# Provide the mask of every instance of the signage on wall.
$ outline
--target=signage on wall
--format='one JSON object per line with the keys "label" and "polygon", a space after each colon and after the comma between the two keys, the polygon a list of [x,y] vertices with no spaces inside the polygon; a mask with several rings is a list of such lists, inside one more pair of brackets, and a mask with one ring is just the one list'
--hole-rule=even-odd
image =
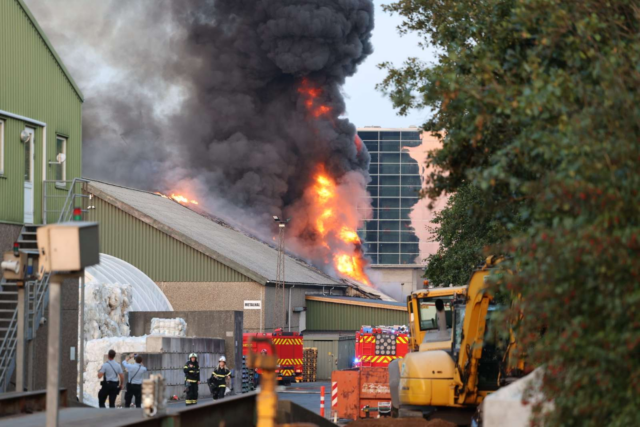
{"label": "signage on wall", "polygon": [[245,300],[244,303],[244,308],[245,310],[254,309],[261,309],[261,301],[259,300]]}

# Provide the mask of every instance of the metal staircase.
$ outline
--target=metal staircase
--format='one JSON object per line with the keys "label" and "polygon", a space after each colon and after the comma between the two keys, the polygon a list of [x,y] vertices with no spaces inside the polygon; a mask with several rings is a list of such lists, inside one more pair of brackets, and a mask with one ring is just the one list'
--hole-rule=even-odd
{"label": "metal staircase", "polygon": [[[11,377],[15,368],[15,356],[17,344],[18,302],[18,288],[16,282],[8,282],[2,278],[0,296],[0,336],[4,338],[0,342],[0,392],[5,392],[8,388]],[[49,275],[45,275],[42,280],[25,282],[25,297],[27,301],[26,338],[27,347],[35,337],[48,301],[48,293]],[[36,229],[40,226],[32,224],[27,224],[22,229],[18,241],[19,246],[21,251],[32,251],[37,253]]]}
{"label": "metal staircase", "polygon": [[[18,312],[18,290],[16,284],[1,279],[0,287],[0,393],[7,391],[11,377],[14,371],[17,346]],[[83,185],[89,181],[77,177],[72,181],[44,181],[43,193],[43,220],[45,224],[52,222],[63,222],[72,220],[74,208],[80,207],[84,213],[90,208],[86,206],[90,196],[83,193]],[[26,347],[26,357],[33,361],[33,342],[48,303],[49,295],[49,277],[47,273],[42,279],[25,283],[25,295],[28,316],[25,323]],[[37,245],[36,230],[41,225],[25,224],[21,231],[18,242],[21,251],[31,251],[38,252]],[[29,384],[29,378],[25,384]]]}

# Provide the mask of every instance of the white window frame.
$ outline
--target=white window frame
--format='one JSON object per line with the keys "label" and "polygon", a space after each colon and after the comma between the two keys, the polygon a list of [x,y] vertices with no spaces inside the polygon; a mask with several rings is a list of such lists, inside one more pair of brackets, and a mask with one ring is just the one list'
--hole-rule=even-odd
{"label": "white window frame", "polygon": [[3,176],[5,172],[4,169],[4,163],[5,143],[4,145],[5,137],[5,121],[2,119],[0,119],[0,176]]}
{"label": "white window frame", "polygon": [[56,176],[57,185],[58,184],[64,185],[66,180],[66,165],[67,163],[66,158],[67,150],[68,138],[62,135],[56,135],[56,158],[59,153],[57,149],[57,144],[58,140],[63,140],[62,148],[62,152],[65,156],[65,161],[61,164],[55,166],[62,168],[62,176],[60,181],[58,181]]}

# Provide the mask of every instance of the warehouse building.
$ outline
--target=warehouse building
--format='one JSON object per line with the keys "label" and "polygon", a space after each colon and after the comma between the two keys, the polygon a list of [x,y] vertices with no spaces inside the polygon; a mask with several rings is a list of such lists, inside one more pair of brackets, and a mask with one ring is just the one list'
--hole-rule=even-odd
{"label": "warehouse building", "polygon": [[406,304],[390,301],[374,300],[356,297],[319,295],[308,295],[305,315],[303,319],[304,346],[318,348],[317,375],[317,380],[330,380],[331,372],[337,369],[345,369],[352,366],[355,352],[355,334],[362,326],[397,325],[408,325],[409,320]]}
{"label": "warehouse building", "polygon": [[[69,181],[81,175],[82,147],[82,113],[83,95],[42,29],[23,0],[1,0],[0,5],[0,110],[0,252],[9,251],[17,241],[21,250],[34,249],[35,227],[26,228],[24,224],[42,224],[46,215],[43,202],[45,192],[63,202],[69,190]],[[3,283],[0,298],[0,392],[11,390],[15,387],[15,363],[17,324],[11,321],[17,314],[17,291],[15,283]],[[78,321],[78,293],[73,286],[62,286],[62,320],[63,326],[61,352],[61,386],[69,390],[76,390],[77,365],[76,356]],[[33,320],[47,318],[46,303],[41,303],[31,314],[32,327],[28,328],[25,362],[27,372],[24,387],[29,390],[42,389],[46,386],[47,344],[47,325]],[[31,239],[30,248],[25,248],[26,235]],[[75,400],[75,393],[69,393],[69,399]],[[46,289],[46,285],[37,289]]]}
{"label": "warehouse building", "polygon": [[278,250],[225,224],[200,214],[173,200],[157,194],[96,181],[87,181],[83,188],[84,193],[92,198],[82,198],[86,220],[99,222],[101,252],[121,259],[139,269],[156,283],[164,293],[175,311],[243,310],[244,331],[270,331],[280,326],[299,332],[306,308],[306,295],[356,295],[361,297],[390,300],[387,296],[368,286],[349,281],[335,279],[299,260],[286,256],[285,303],[284,324],[276,325],[276,310],[281,310],[282,303],[275,304]]}

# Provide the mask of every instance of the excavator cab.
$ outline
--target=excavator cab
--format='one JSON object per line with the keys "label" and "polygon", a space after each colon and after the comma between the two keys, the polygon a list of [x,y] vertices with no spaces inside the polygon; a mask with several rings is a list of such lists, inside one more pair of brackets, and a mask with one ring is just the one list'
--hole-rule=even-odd
{"label": "excavator cab", "polygon": [[[455,296],[461,296],[466,292],[466,287],[455,287],[433,288],[413,292],[412,294],[407,297],[407,306],[410,317],[410,327],[411,331],[410,342],[410,347],[411,351],[425,351],[435,349],[449,349],[451,346],[451,329],[453,320],[451,304]],[[442,325],[437,314],[436,305],[439,300],[444,304],[444,311],[445,325]]]}

